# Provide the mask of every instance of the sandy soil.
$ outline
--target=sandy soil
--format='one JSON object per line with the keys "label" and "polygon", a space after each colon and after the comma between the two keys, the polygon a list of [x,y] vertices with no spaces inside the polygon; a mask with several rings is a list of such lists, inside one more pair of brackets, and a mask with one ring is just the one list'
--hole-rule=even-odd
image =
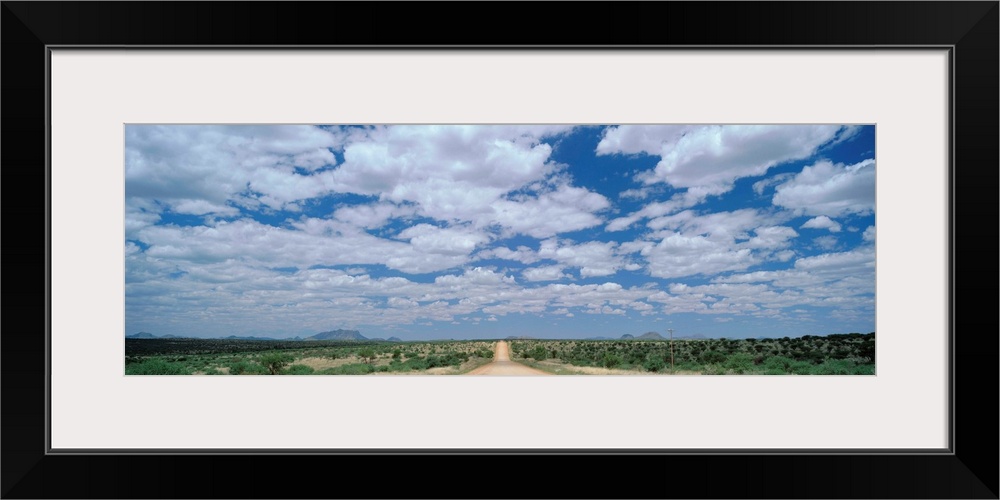
{"label": "sandy soil", "polygon": [[[655,373],[616,369],[611,369],[600,367],[592,367],[578,366],[567,364],[558,364],[553,363],[552,365],[565,367],[567,369],[579,374],[590,375],[623,375],[646,376],[663,376],[671,374],[665,372]],[[701,375],[701,372],[691,371],[678,371],[673,375]],[[544,365],[549,363],[542,362]]]}
{"label": "sandy soil", "polygon": [[[535,366],[543,368],[558,375],[620,375],[643,376],[668,376],[672,374],[663,372],[656,373],[644,372],[636,370],[610,369],[602,367],[580,366],[573,365],[560,360],[546,360],[531,363]],[[679,370],[672,375],[702,375],[697,371]]]}
{"label": "sandy soil", "polygon": [[468,375],[511,375],[515,376],[522,375],[549,375],[548,373],[510,360],[509,353],[509,345],[504,341],[500,341],[496,344],[494,357],[492,362],[469,372]]}
{"label": "sandy soil", "polygon": [[377,372],[368,375],[370,376],[391,376],[434,375],[451,375],[464,374],[462,373],[478,365],[483,361],[476,358],[473,358],[463,363],[457,368],[453,366],[436,367],[425,370],[409,371],[387,372]]}
{"label": "sandy soil", "polygon": [[328,368],[332,368],[342,366],[348,364],[358,363],[362,362],[360,359],[352,356],[353,357],[333,359],[317,357],[308,357],[295,360],[292,364],[300,364],[308,366],[318,371]]}

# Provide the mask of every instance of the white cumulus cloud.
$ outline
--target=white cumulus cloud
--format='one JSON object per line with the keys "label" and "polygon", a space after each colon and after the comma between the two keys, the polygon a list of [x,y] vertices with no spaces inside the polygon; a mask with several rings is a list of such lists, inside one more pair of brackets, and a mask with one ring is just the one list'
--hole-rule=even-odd
{"label": "white cumulus cloud", "polygon": [[671,215],[654,218],[647,225],[655,231],[647,235],[647,241],[639,240],[622,244],[619,248],[621,254],[636,252],[647,262],[647,268],[652,277],[671,278],[698,275],[708,275],[729,271],[738,271],[768,260],[787,260],[792,256],[778,251],[789,247],[798,233],[790,227],[778,225],[787,216],[750,209],[741,209],[735,211],[700,214],[692,210],[687,210]]}
{"label": "white cumulus cloud", "polygon": [[601,223],[602,219],[594,214],[609,207],[611,203],[603,196],[585,189],[562,183],[553,189],[534,196],[522,196],[511,199],[502,199],[491,202],[491,215],[477,220],[479,225],[498,224],[515,234],[524,234],[537,238],[545,238],[564,232],[574,231],[595,226]]}
{"label": "white cumulus cloud", "polygon": [[800,226],[800,228],[826,229],[833,233],[840,232],[842,228],[841,225],[827,216],[822,215],[810,219]]}
{"label": "white cumulus cloud", "polygon": [[729,245],[712,240],[704,236],[687,236],[677,233],[673,233],[663,238],[660,242],[640,253],[648,262],[648,268],[652,277],[671,278],[703,274],[714,274],[719,272],[745,269],[755,262],[750,248],[734,249]]}
{"label": "white cumulus cloud", "polygon": [[554,266],[545,266],[525,269],[522,274],[527,281],[535,282],[542,281],[555,281],[570,277],[564,273],[562,266],[556,265]]}
{"label": "white cumulus cloud", "polygon": [[[422,126],[379,126],[352,135],[344,149],[344,163],[332,172],[334,186],[338,191],[378,197],[383,202],[412,205],[416,214],[447,222],[467,222],[478,228],[498,226],[510,234],[525,234],[540,238],[597,225],[602,220],[593,213],[609,207],[609,201],[601,195],[570,184],[570,179],[555,175],[564,167],[550,160],[553,146],[541,140],[567,132],[572,127],[552,126]],[[382,213],[362,214],[361,220],[385,221],[390,215],[384,208]]]}
{"label": "white cumulus cloud", "polygon": [[644,152],[650,154],[658,154],[661,158],[655,169],[641,174],[639,178],[646,184],[664,182],[676,188],[687,188],[699,197],[724,193],[731,190],[736,179],[763,175],[773,166],[792,160],[808,158],[822,145],[834,139],[842,127],[827,125],[726,125],[722,126],[657,126],[653,127],[629,126],[609,130],[598,147],[599,154]]}
{"label": "white cumulus cloud", "polygon": [[662,150],[664,144],[675,144],[687,133],[698,128],[697,126],[685,125],[623,125],[606,128],[596,149],[597,155],[622,154],[634,154],[643,153],[653,155],[659,154]]}
{"label": "white cumulus cloud", "polygon": [[626,264],[624,259],[616,253],[617,243],[613,242],[599,242],[593,241],[580,244],[576,244],[568,240],[559,240],[551,238],[541,242],[538,257],[554,260],[563,266],[579,268],[581,277],[607,276],[614,274]]}
{"label": "white cumulus cloud", "polygon": [[469,255],[479,245],[489,241],[489,237],[477,231],[467,228],[460,227],[450,228],[442,228],[428,224],[418,224],[407,228],[398,234],[397,239],[409,240],[415,251],[440,255]]}
{"label": "white cumulus cloud", "polygon": [[874,159],[869,159],[852,165],[836,164],[829,161],[820,161],[811,166],[804,167],[801,172],[788,181],[777,186],[772,200],[774,204],[808,215],[823,215],[834,217],[851,214],[868,214],[874,210],[876,173]]}
{"label": "white cumulus cloud", "polygon": [[484,259],[489,258],[494,258],[519,262],[526,264],[532,264],[540,259],[535,251],[526,246],[522,245],[513,250],[506,247],[498,247],[485,250],[477,254],[478,258]]}
{"label": "white cumulus cloud", "polygon": [[278,126],[156,125],[128,125],[125,129],[125,168],[126,196],[157,200],[181,213],[193,213],[215,208],[226,214],[232,211],[227,202],[262,203],[276,209],[295,201],[313,198],[331,192],[333,180],[329,171],[315,171],[321,167],[335,165],[335,158],[329,149],[341,147],[342,134],[314,126],[282,125]]}

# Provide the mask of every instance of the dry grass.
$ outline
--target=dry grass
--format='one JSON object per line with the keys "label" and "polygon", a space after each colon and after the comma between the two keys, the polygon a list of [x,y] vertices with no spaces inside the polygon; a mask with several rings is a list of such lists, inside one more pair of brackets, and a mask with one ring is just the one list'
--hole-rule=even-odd
{"label": "dry grass", "polygon": [[370,375],[381,376],[387,375],[391,376],[398,375],[455,375],[464,374],[474,369],[489,363],[493,360],[478,358],[471,358],[468,361],[464,362],[457,368],[453,366],[440,367],[436,367],[425,370],[415,371],[385,372],[377,372]]}
{"label": "dry grass", "polygon": [[342,366],[347,364],[362,363],[361,359],[352,355],[351,357],[332,359],[320,357],[310,357],[298,359],[289,364],[300,364],[308,366],[318,371],[328,368],[332,368]]}
{"label": "dry grass", "polygon": [[[615,368],[611,369],[602,367],[582,366],[576,366],[559,360],[553,359],[542,361],[536,361],[528,359],[518,359],[518,362],[555,374],[562,375],[634,375],[649,376],[672,375],[668,372],[651,372],[636,370],[628,370]],[[678,370],[673,375],[702,375],[698,371]]]}

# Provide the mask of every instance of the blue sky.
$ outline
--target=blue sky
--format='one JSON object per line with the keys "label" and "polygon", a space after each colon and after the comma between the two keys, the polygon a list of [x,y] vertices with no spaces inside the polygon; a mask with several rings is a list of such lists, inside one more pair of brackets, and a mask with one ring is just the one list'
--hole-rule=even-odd
{"label": "blue sky", "polygon": [[635,335],[672,328],[676,335],[741,338],[873,331],[875,318],[875,126],[803,125],[399,125],[383,126],[231,125],[126,125],[125,154],[125,331],[205,337],[248,335],[287,338],[341,328],[359,329],[364,336],[416,339],[526,337],[551,338]]}

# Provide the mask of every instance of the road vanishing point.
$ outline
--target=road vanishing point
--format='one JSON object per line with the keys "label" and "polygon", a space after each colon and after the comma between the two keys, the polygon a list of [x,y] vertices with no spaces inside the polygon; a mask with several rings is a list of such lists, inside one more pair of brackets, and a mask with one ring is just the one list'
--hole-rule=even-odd
{"label": "road vanishing point", "polygon": [[521,376],[550,375],[550,374],[514,361],[510,360],[509,349],[509,344],[505,341],[500,341],[496,344],[493,362],[486,364],[467,373],[470,375],[486,375],[509,376]]}

